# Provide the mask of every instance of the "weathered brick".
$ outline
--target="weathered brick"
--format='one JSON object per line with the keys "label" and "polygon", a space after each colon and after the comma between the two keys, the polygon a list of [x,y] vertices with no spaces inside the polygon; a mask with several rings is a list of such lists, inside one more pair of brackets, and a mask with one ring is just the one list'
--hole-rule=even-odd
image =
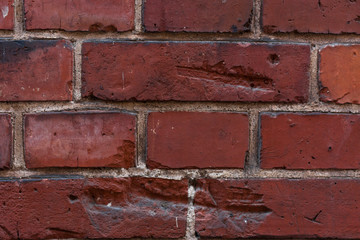
{"label": "weathered brick", "polygon": [[45,101],[49,100],[62,101],[72,99],[72,92],[73,50],[71,44],[67,41],[61,40],[57,41],[53,40],[34,40],[32,41],[0,41],[0,50],[2,54],[0,58],[0,101]]}
{"label": "weathered brick", "polygon": [[91,112],[79,113],[67,112],[69,113],[54,113],[32,114],[26,115],[25,122],[25,161],[28,168],[57,167],[119,167],[127,168],[135,166],[135,116],[128,114],[112,112],[108,113]]}
{"label": "weathered brick", "polygon": [[146,31],[159,32],[166,32],[164,31],[176,32],[241,32],[250,30],[253,3],[252,0],[214,0],[210,1],[206,0],[199,0],[195,1],[191,0],[174,0],[170,1],[164,0],[148,0],[144,2],[144,25]]}
{"label": "weathered brick", "polygon": [[257,180],[253,179],[239,180],[216,180],[206,179],[197,181],[195,200],[196,233],[201,237],[236,238],[265,237],[300,238],[327,238],[356,239],[360,238],[359,225],[360,203],[354,193],[360,192],[360,181],[356,179],[338,179],[334,180],[328,179],[313,179],[303,180],[271,179]]}
{"label": "weathered brick", "polygon": [[298,169],[360,169],[360,158],[358,155],[360,144],[358,140],[360,136],[360,115],[342,114],[322,114],[316,113],[312,114],[292,113],[267,113],[261,115],[261,167],[266,169],[273,168]]}
{"label": "weathered brick", "polygon": [[78,0],[74,1],[64,0],[25,0],[24,4],[25,6],[26,28],[28,30],[45,29],[54,29],[70,31],[128,31],[134,29],[134,0]]}
{"label": "weathered brick", "polygon": [[10,167],[12,148],[12,142],[13,140],[12,133],[11,116],[7,114],[0,114],[0,169],[7,169]]}
{"label": "weathered brick", "polygon": [[126,100],[137,100],[142,101],[151,100],[204,101],[297,102],[306,102],[308,95],[308,77],[310,54],[310,49],[308,45],[268,44],[233,43],[225,42],[150,42],[144,43],[126,41],[122,42],[88,42],[83,45],[83,54],[82,93],[84,97],[93,97],[105,100],[121,101]]}
{"label": "weathered brick", "polygon": [[14,26],[14,13],[13,0],[0,0],[0,29],[3,30],[12,30]]}
{"label": "weathered brick", "polygon": [[330,33],[334,34],[347,33],[360,33],[359,17],[360,3],[355,0],[273,0],[263,0],[262,20],[263,30],[268,33],[281,32],[300,32],[304,33],[308,32],[315,33]]}
{"label": "weathered brick", "polygon": [[248,149],[248,118],[246,114],[238,113],[215,113],[179,112],[168,112],[164,113],[154,112],[149,114],[147,131],[148,139],[148,151],[147,166],[150,168],[243,168],[245,156]]}
{"label": "weathered brick", "polygon": [[360,45],[348,45],[346,46],[330,46],[326,47],[320,51],[320,97],[321,101],[330,102],[335,102],[340,104],[351,103],[360,104],[360,81],[359,83],[360,73],[358,70],[360,67]]}
{"label": "weathered brick", "polygon": [[84,179],[33,179],[0,181],[0,212],[2,217],[0,221],[0,239],[37,239],[98,238],[96,239],[141,237],[148,238],[179,238],[185,236],[187,208],[187,181],[145,178],[126,178],[114,179],[106,178]]}

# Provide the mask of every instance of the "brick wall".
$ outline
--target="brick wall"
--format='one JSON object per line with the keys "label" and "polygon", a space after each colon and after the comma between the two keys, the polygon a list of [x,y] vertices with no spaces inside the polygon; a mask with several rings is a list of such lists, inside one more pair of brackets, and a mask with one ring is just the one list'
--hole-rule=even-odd
{"label": "brick wall", "polygon": [[179,239],[234,238],[315,238],[360,239],[360,106],[360,2],[355,0],[74,0],[0,0],[0,239],[171,238]]}

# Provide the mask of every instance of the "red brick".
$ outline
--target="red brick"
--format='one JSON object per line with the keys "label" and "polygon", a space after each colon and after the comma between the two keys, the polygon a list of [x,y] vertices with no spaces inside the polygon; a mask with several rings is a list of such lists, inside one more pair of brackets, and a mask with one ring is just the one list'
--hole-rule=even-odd
{"label": "red brick", "polygon": [[354,193],[360,192],[360,181],[356,179],[340,179],[335,180],[325,179],[293,180],[279,179],[249,180],[197,180],[195,199],[196,231],[200,237],[236,238],[263,237],[305,238],[327,238],[360,239],[359,225],[360,203]]}
{"label": "red brick", "polygon": [[148,140],[148,150],[147,166],[150,168],[243,168],[247,150],[248,150],[248,118],[246,114],[234,113],[214,113],[178,112],[156,113],[149,113],[147,130]]}
{"label": "red brick", "polygon": [[204,101],[297,102],[306,102],[308,95],[308,84],[309,58],[310,50],[308,45],[264,44],[217,42],[151,42],[143,43],[127,41],[121,42],[88,42],[83,45],[83,72],[82,76],[83,86],[82,93],[84,97],[93,97],[105,100],[121,101],[126,100],[137,100],[142,101],[151,100]]}
{"label": "red brick", "polygon": [[0,41],[0,50],[2,54],[0,58],[0,88],[0,101],[45,101],[52,100],[57,101],[72,100],[72,82],[73,60],[72,54],[73,50],[69,42],[62,40],[58,41],[52,40],[35,40],[33,41]]}
{"label": "red brick", "polygon": [[347,33],[360,33],[359,17],[360,3],[355,0],[273,0],[263,0],[263,8],[262,22],[264,31],[269,33],[280,32],[300,32],[304,33],[308,32],[315,33],[330,33],[334,34]]}
{"label": "red brick", "polygon": [[10,167],[12,148],[12,142],[13,140],[12,133],[11,116],[7,114],[0,114],[0,169],[7,169]]}
{"label": "red brick", "polygon": [[127,168],[135,166],[135,116],[128,114],[112,112],[108,113],[54,113],[34,114],[26,115],[25,122],[25,161],[28,168],[57,167],[120,167]]}
{"label": "red brick", "polygon": [[3,30],[12,30],[14,26],[14,11],[13,0],[0,0],[0,29]]}
{"label": "red brick", "polygon": [[261,167],[266,169],[273,168],[300,169],[360,169],[360,157],[358,157],[358,152],[360,148],[360,144],[358,140],[360,137],[360,115],[340,114],[316,114],[286,113],[272,114],[270,113],[261,115]]}
{"label": "red brick", "polygon": [[326,47],[320,51],[320,100],[326,102],[335,102],[339,104],[350,103],[360,104],[360,81],[359,83],[360,73],[358,70],[360,67],[360,45],[349,45],[345,46],[330,46]]}
{"label": "red brick", "polygon": [[155,238],[179,238],[185,236],[187,208],[187,181],[144,178],[131,178],[109,179],[104,178],[92,179],[43,179],[11,180],[0,182],[0,209],[1,217],[0,239],[56,239],[79,238],[83,239],[92,238],[104,239],[111,238],[130,238],[134,237]]}
{"label": "red brick", "polygon": [[64,0],[25,0],[24,6],[25,4],[26,30],[47,29],[52,29],[70,31],[128,31],[134,29],[134,0],[78,0],[74,1]]}
{"label": "red brick", "polygon": [[170,1],[166,0],[148,0],[144,2],[144,25],[146,31],[157,32],[166,32],[164,31],[176,32],[241,32],[250,30],[253,3],[252,0],[214,0],[210,1],[206,0],[199,0],[195,1],[191,0],[174,0]]}

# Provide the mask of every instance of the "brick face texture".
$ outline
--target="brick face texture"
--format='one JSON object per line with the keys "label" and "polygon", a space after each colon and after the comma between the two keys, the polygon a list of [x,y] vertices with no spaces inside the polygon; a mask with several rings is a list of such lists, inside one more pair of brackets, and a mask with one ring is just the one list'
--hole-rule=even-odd
{"label": "brick face texture", "polygon": [[235,32],[250,31],[253,4],[251,0],[215,0],[211,1],[203,0],[198,0],[195,2],[191,0],[175,0],[171,1],[163,0],[148,0],[144,2],[144,25],[146,31],[155,32],[231,32]]}
{"label": "brick face texture", "polygon": [[41,114],[27,115],[25,119],[25,160],[28,168],[51,167],[121,167],[128,168],[134,166],[135,154],[135,116],[127,114],[119,113],[47,113]]}
{"label": "brick face texture", "polygon": [[249,44],[221,42],[217,43],[210,43],[192,42],[188,43],[170,42],[151,42],[147,43],[125,42],[88,42],[83,45],[83,86],[82,93],[84,97],[93,97],[101,99],[118,101],[127,100],[149,100],[206,101],[295,102],[306,102],[308,95],[308,75],[310,59],[310,50],[308,45],[266,44]]}
{"label": "brick face texture", "polygon": [[4,41],[0,40],[0,50],[2,54],[0,61],[0,66],[2,70],[0,72],[0,101],[45,101],[49,100],[58,101],[72,100],[72,82],[73,60],[72,55],[73,49],[70,42],[61,40],[60,41],[50,40],[18,41]]}
{"label": "brick face texture", "polygon": [[[360,190],[360,180],[326,180],[322,179],[314,180],[227,180],[202,179],[196,183],[196,190],[194,203],[196,219],[195,227],[199,237],[237,238],[261,237],[314,238],[360,238],[358,230],[359,223],[355,219],[359,212],[359,205],[358,200],[353,193]],[[333,220],[334,219],[342,219],[341,223]]]}
{"label": "brick face texture", "polygon": [[[37,179],[0,181],[0,190],[7,193],[0,196],[1,202],[0,212],[3,217],[0,221],[2,225],[0,235],[1,239],[42,239],[91,238],[129,238],[133,237],[156,238],[179,238],[184,236],[186,225],[187,201],[187,181],[144,178],[124,178],[110,179],[104,178],[82,179],[68,179]],[[22,224],[18,224],[21,219]]]}
{"label": "brick face texture", "polygon": [[360,159],[357,154],[358,150],[360,146],[358,142],[358,133],[360,129],[360,115],[338,114],[319,114],[321,113],[309,114],[293,113],[287,114],[283,113],[279,114],[263,114],[261,117],[261,164],[262,168],[312,169],[360,169]]}
{"label": "brick face texture", "polygon": [[359,17],[360,5],[356,0],[276,0],[264,0],[262,11],[263,12],[262,19],[263,30],[268,33],[279,32],[299,32],[304,33],[308,32],[315,33],[330,33],[334,34],[349,33],[360,33]]}
{"label": "brick face texture", "polygon": [[12,30],[14,26],[14,13],[13,0],[0,0],[0,30]]}
{"label": "brick face texture", "polygon": [[340,104],[349,103],[360,104],[360,92],[359,90],[360,86],[359,81],[360,74],[358,70],[360,66],[359,60],[360,54],[360,45],[350,45],[348,46],[328,46],[320,51],[320,87],[321,85],[320,94],[320,100],[328,102],[335,102]]}
{"label": "brick face texture", "polygon": [[0,0],[0,239],[227,239],[360,239],[360,154],[360,24],[360,0],[87,0]]}
{"label": "brick face texture", "polygon": [[150,113],[148,120],[148,154],[147,165],[151,168],[243,168],[245,156],[248,149],[248,119],[245,114],[221,113],[197,113],[169,112],[167,113]]}
{"label": "brick face texture", "polygon": [[11,120],[11,116],[7,114],[0,114],[0,169],[7,169],[11,166],[10,165],[12,150],[12,131]]}
{"label": "brick face texture", "polygon": [[92,1],[82,0],[71,1],[69,0],[54,0],[50,1],[46,0],[25,0],[26,29],[30,30],[47,29],[55,29],[69,31],[128,31],[134,29],[134,0],[90,0]]}

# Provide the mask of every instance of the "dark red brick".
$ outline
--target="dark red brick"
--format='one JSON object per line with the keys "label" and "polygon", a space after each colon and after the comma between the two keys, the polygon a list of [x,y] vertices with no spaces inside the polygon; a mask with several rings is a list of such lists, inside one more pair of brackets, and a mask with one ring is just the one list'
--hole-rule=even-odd
{"label": "dark red brick", "polygon": [[337,34],[344,33],[360,33],[359,17],[360,3],[355,0],[273,0],[263,0],[263,9],[262,22],[264,31],[269,33],[280,32],[296,32],[327,33]]}
{"label": "dark red brick", "polygon": [[25,122],[25,161],[28,168],[57,167],[120,167],[127,168],[135,166],[135,115],[114,112],[108,113],[73,113],[69,112],[67,113],[54,113],[34,114],[26,115]]}
{"label": "dark red brick", "polygon": [[144,178],[128,178],[112,179],[108,178],[86,179],[45,179],[9,180],[0,182],[0,212],[2,217],[0,221],[0,239],[56,239],[79,238],[83,239],[92,238],[102,239],[113,238],[131,238],[135,237],[154,238],[179,238],[184,237],[186,228],[187,202],[187,181]]}
{"label": "dark red brick", "polygon": [[335,102],[340,104],[349,103],[360,104],[360,81],[359,83],[360,73],[358,70],[360,67],[360,45],[349,45],[345,46],[330,46],[326,47],[320,51],[320,100],[327,102]]}
{"label": "dark red brick", "polygon": [[360,181],[356,179],[338,179],[334,180],[326,179],[292,180],[269,179],[259,180],[252,179],[242,180],[209,180],[197,180],[195,199],[196,231],[200,237],[239,238],[259,237],[288,238],[327,238],[356,239],[360,238],[359,225],[360,203],[354,193],[360,192]]}
{"label": "dark red brick", "polygon": [[82,93],[84,97],[93,97],[105,100],[121,101],[126,100],[137,100],[142,101],[151,100],[204,101],[296,102],[306,102],[308,95],[308,89],[310,50],[308,45],[264,44],[217,42],[151,42],[143,43],[126,41],[128,42],[88,42],[83,45],[83,71],[82,78],[83,84]]}
{"label": "dark red brick", "polygon": [[144,2],[144,25],[146,31],[159,32],[163,32],[167,31],[174,32],[241,32],[250,30],[252,12],[253,4],[252,0],[214,0],[210,1],[206,0],[199,0],[195,1],[191,0],[174,0],[170,1],[166,0],[149,0]]}
{"label": "dark red brick", "polygon": [[360,115],[340,114],[316,114],[286,113],[272,114],[270,113],[261,115],[261,167],[266,169],[273,168],[300,169],[360,169],[360,157],[358,157],[358,152],[360,148],[360,143],[358,140],[360,137]]}
{"label": "dark red brick", "polygon": [[0,114],[0,169],[7,169],[10,167],[12,148],[12,142],[13,140],[12,133],[11,116],[7,114]]}
{"label": "dark red brick", "polygon": [[150,168],[243,168],[247,150],[248,150],[248,118],[246,114],[236,113],[215,113],[179,112],[155,113],[149,113],[147,130],[148,140],[148,151],[147,166]]}
{"label": "dark red brick", "polygon": [[2,54],[0,58],[0,90],[0,101],[45,101],[52,100],[57,101],[72,100],[72,93],[73,49],[69,42],[62,40],[58,41],[52,40],[35,40],[33,41],[0,41],[0,50]]}
{"label": "dark red brick", "polygon": [[13,0],[0,0],[0,29],[3,30],[12,30],[14,26],[14,11]]}
{"label": "dark red brick", "polygon": [[128,31],[134,29],[134,16],[135,12],[134,8],[135,0],[78,0],[74,1],[64,0],[25,0],[24,4],[25,6],[26,28],[28,30],[45,29],[54,29],[70,31]]}

